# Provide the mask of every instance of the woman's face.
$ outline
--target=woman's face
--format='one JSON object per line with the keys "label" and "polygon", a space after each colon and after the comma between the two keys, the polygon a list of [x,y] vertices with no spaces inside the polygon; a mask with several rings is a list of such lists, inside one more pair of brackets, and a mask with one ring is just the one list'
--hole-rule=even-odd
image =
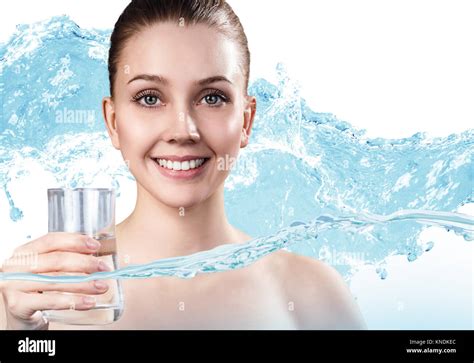
{"label": "woman's face", "polygon": [[[114,147],[120,150],[137,182],[153,197],[170,206],[178,208],[192,206],[205,200],[221,186],[230,171],[230,162],[237,157],[239,149],[247,145],[255,113],[255,97],[244,96],[245,81],[240,65],[240,55],[236,44],[215,30],[204,25],[180,26],[176,23],[167,22],[145,28],[128,40],[121,54],[117,69],[113,99],[104,98],[103,109],[108,131]],[[172,158],[192,155],[193,161],[178,162]],[[201,159],[206,159],[200,167]]]}

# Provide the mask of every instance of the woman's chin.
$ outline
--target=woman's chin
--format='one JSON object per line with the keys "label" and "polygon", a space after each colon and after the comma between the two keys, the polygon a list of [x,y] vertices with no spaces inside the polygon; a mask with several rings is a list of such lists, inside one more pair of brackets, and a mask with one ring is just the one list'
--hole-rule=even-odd
{"label": "woman's chin", "polygon": [[197,205],[201,203],[203,199],[198,197],[195,192],[193,193],[184,193],[181,191],[178,195],[172,196],[174,195],[160,196],[161,202],[171,208],[176,208],[178,212],[182,212],[184,210],[192,207]]}

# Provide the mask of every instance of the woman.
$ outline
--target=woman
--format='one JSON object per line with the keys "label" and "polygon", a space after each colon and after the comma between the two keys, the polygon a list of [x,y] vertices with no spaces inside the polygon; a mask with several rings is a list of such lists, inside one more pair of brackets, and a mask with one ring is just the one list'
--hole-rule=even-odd
{"label": "woman", "polygon": [[[248,144],[256,110],[256,98],[247,94],[250,57],[245,34],[239,20],[229,5],[223,1],[147,0],[133,0],[118,19],[112,34],[109,56],[110,96],[103,99],[103,112],[107,129],[113,146],[121,152],[137,182],[137,201],[132,214],[116,227],[120,267],[210,249],[224,243],[243,243],[253,238],[228,223],[224,207],[224,182],[232,167],[223,160],[235,160],[240,149]],[[353,329],[364,328],[364,323],[347,287],[334,269],[314,259],[279,250],[242,269],[202,275],[187,280],[171,277],[123,281],[125,302],[125,311],[119,320],[107,326],[85,326],[89,329]],[[76,329],[80,327],[49,323],[41,318],[41,310],[68,309],[72,302],[77,310],[87,310],[94,306],[93,296],[106,291],[93,283],[52,285],[43,283],[16,282],[3,285],[8,329]],[[46,235],[17,249],[16,253],[39,252],[37,272],[60,271],[80,271],[88,273],[102,270],[92,242],[87,244],[84,236],[58,233]],[[37,291],[71,291],[75,295],[41,294]]]}

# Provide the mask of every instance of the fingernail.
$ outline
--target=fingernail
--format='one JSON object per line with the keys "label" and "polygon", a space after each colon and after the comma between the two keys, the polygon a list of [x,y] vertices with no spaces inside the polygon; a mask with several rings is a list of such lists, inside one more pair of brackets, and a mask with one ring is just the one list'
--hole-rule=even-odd
{"label": "fingernail", "polygon": [[99,271],[111,271],[111,270],[106,263],[101,260],[100,259],[98,266]]}
{"label": "fingernail", "polygon": [[100,290],[102,290],[108,287],[108,286],[105,282],[97,280],[97,281],[94,282],[95,287]]}
{"label": "fingernail", "polygon": [[94,239],[90,237],[89,237],[86,242],[87,247],[91,249],[96,249],[100,248],[101,245],[100,242],[99,242]]}
{"label": "fingernail", "polygon": [[84,297],[83,298],[83,303],[87,305],[91,305],[95,304],[96,300],[95,297],[90,296],[86,296]]}

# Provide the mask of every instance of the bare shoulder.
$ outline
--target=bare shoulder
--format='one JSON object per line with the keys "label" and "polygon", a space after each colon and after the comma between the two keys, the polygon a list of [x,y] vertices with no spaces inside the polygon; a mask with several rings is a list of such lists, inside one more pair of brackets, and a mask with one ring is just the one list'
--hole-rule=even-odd
{"label": "bare shoulder", "polygon": [[292,303],[293,310],[297,322],[300,329],[367,329],[359,309],[345,281],[335,268],[314,258],[296,254],[288,251],[281,250],[272,254],[268,261],[268,267],[277,278],[280,286],[288,302]]}

